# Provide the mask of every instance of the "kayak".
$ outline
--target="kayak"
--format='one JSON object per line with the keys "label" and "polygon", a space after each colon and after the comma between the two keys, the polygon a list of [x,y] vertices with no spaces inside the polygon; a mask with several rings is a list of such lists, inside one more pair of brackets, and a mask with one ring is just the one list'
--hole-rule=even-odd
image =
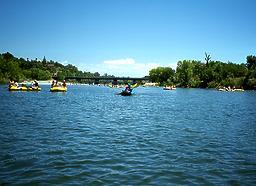
{"label": "kayak", "polygon": [[54,92],[66,92],[67,91],[67,87],[53,87],[49,89],[51,90],[49,91]]}
{"label": "kayak", "polygon": [[133,94],[131,92],[123,91],[120,93],[119,94],[119,95],[126,96],[131,96]]}

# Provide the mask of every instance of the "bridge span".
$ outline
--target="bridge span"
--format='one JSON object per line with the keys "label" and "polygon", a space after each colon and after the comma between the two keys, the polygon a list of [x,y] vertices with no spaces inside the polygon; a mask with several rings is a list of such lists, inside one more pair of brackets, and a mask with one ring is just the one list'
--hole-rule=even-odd
{"label": "bridge span", "polygon": [[65,79],[66,81],[71,80],[81,81],[82,80],[89,80],[94,81],[95,84],[99,84],[100,80],[111,81],[112,81],[113,84],[117,84],[118,82],[118,80],[127,81],[133,81],[131,82],[136,83],[138,81],[149,81],[149,77],[147,76],[139,78],[140,77],[84,77],[72,76],[69,76],[65,77]]}

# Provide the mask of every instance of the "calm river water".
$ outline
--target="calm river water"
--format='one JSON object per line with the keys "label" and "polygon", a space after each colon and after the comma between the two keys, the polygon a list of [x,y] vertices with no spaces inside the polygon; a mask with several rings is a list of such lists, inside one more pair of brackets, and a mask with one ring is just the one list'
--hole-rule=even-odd
{"label": "calm river water", "polygon": [[160,88],[146,88],[140,87],[136,89],[136,95],[127,98],[115,94],[122,90],[104,87],[88,86],[69,86],[68,93],[49,93],[49,86],[43,86],[41,92],[8,92],[6,86],[0,86],[0,185],[22,184],[27,185],[58,185],[166,185],[200,185],[256,185],[256,92],[252,91],[244,92],[219,92],[214,90],[194,89],[179,89],[172,91],[165,91]]}

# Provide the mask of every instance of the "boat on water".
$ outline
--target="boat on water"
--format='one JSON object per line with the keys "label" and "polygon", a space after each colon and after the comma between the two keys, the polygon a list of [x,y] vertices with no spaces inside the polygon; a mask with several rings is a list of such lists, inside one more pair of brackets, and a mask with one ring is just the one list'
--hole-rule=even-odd
{"label": "boat on water", "polygon": [[231,90],[227,89],[219,88],[218,91],[232,92],[237,91],[242,92],[246,90],[243,89],[229,89]]}
{"label": "boat on water", "polygon": [[67,91],[67,87],[66,87],[60,86],[62,87],[52,87],[50,88],[50,92],[66,92]]}
{"label": "boat on water", "polygon": [[245,90],[241,88],[234,88],[236,87],[232,88],[230,86],[228,87],[223,87],[216,89],[219,91],[226,91],[230,92],[237,91],[243,92]]}
{"label": "boat on water", "polygon": [[21,88],[23,87],[13,86],[15,85],[10,85],[8,89],[10,91],[21,91],[22,89]]}
{"label": "boat on water", "polygon": [[41,88],[39,87],[27,87],[23,86],[19,87],[19,86],[12,85],[10,86],[9,86],[8,90],[11,91],[41,91]]}
{"label": "boat on water", "polygon": [[41,91],[41,88],[39,87],[30,87],[29,86],[28,91]]}
{"label": "boat on water", "polygon": [[234,91],[244,91],[244,89],[234,89]]}
{"label": "boat on water", "polygon": [[132,92],[124,91],[123,91],[119,93],[119,95],[124,96],[129,96],[133,95]]}
{"label": "boat on water", "polygon": [[166,86],[162,89],[165,90],[176,90],[176,87],[174,86]]}

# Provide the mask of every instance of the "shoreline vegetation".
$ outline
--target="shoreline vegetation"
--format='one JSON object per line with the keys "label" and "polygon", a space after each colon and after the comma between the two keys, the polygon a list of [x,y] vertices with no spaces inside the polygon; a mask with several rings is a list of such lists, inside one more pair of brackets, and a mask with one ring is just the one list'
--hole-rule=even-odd
{"label": "shoreline vegetation", "polygon": [[[43,60],[33,59],[16,58],[11,53],[7,52],[0,55],[0,83],[3,84],[8,83],[11,79],[17,82],[37,80],[47,82],[51,82],[53,76],[60,81],[63,81],[66,76],[71,76],[92,77],[100,77],[100,74],[98,72],[92,73],[79,70],[77,67],[70,64],[64,65],[58,62],[51,60],[47,60],[44,56]],[[107,74],[103,74],[104,77],[114,77]]]}
{"label": "shoreline vegetation", "polygon": [[[149,77],[151,85],[166,86],[173,86],[191,88],[213,88],[222,89],[226,87],[231,87],[237,89],[256,90],[256,56],[250,55],[246,57],[246,63],[238,64],[230,62],[226,63],[219,61],[211,61],[211,56],[205,52],[205,62],[194,60],[188,60],[178,61],[176,70],[169,67],[159,67],[149,70]],[[11,53],[7,52],[0,55],[0,83],[3,84],[7,83],[11,80],[18,81],[16,82],[37,80],[45,82],[50,82],[53,76],[60,81],[63,81],[66,76],[96,77],[115,77],[112,75],[105,74],[101,75],[97,72],[94,73],[78,70],[78,68],[70,64],[64,65],[58,62],[51,60],[47,61],[45,57],[41,60],[36,59],[32,60],[14,57]],[[89,82],[81,82],[71,81],[68,83],[91,83]]]}
{"label": "shoreline vegetation", "polygon": [[232,87],[232,89],[239,89],[256,90],[256,56],[251,55],[246,57],[246,63],[238,64],[230,62],[226,63],[219,61],[210,61],[211,58],[209,54],[205,53],[205,63],[195,60],[188,60],[178,61],[176,71],[169,67],[158,67],[151,70],[150,69],[149,76],[152,82],[158,82],[160,86],[172,86],[174,85],[178,87],[189,88],[215,88],[219,89],[227,87]]}

